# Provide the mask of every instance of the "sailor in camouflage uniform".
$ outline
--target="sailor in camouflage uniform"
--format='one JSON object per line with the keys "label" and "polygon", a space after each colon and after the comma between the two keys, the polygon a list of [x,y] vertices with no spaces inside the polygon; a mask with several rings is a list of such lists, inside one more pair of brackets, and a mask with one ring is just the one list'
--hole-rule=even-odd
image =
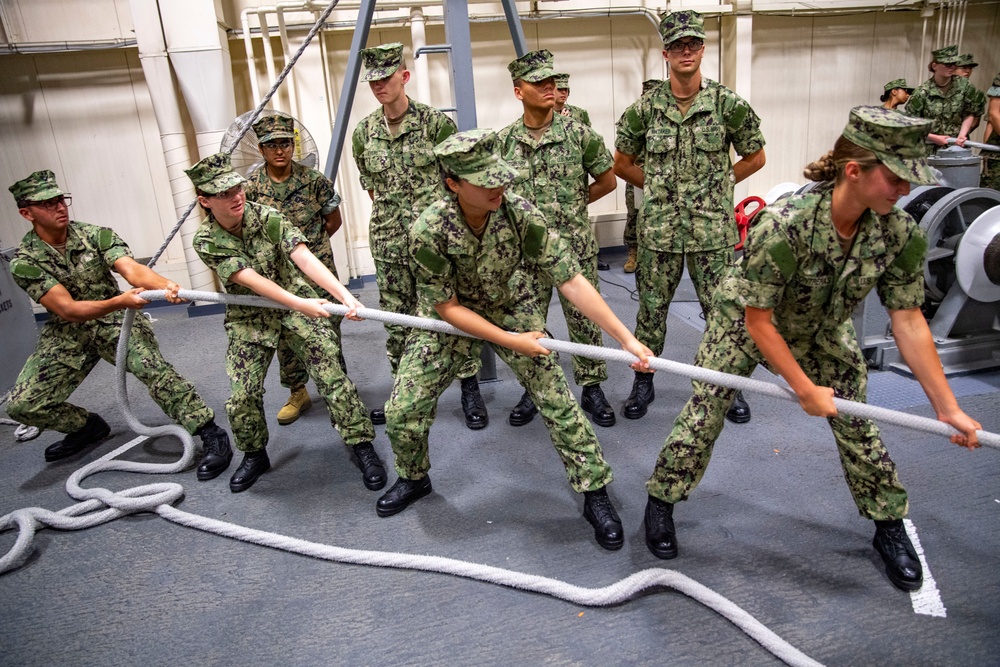
{"label": "sailor in camouflage uniform", "polygon": [[[111,432],[108,424],[98,415],[66,401],[101,358],[114,365],[125,309],[141,309],[147,302],[138,296],[143,290],[166,290],[168,300],[179,304],[178,285],[135,261],[127,244],[111,229],[70,220],[68,207],[72,199],[58,187],[53,172],[44,169],[10,186],[21,215],[33,225],[15,252],[10,267],[15,282],[48,311],[49,318],[43,326],[35,352],[27,360],[10,395],[6,411],[14,419],[25,424],[68,434],[66,438],[46,448],[46,461],[56,461],[75,454],[105,438]],[[228,434],[214,423],[214,414],[191,385],[163,357],[147,319],[135,317],[128,343],[127,370],[146,385],[152,398],[163,411],[188,431],[201,437],[205,450],[196,472],[199,480],[214,479],[228,467],[232,457]],[[121,293],[112,268],[136,289]]]}
{"label": "sailor in camouflage uniform", "polygon": [[938,146],[946,146],[949,138],[962,147],[983,113],[986,97],[965,78],[955,75],[955,69],[960,59],[957,47],[953,45],[932,51],[932,62],[927,66],[933,75],[914,90],[905,107],[906,114],[914,117],[930,119],[932,123],[927,139]]}
{"label": "sailor in camouflage uniform", "polygon": [[[615,173],[625,181],[643,189],[642,224],[637,232],[639,249],[636,280],[640,303],[635,335],[659,355],[663,349],[669,305],[683,273],[685,259],[703,311],[707,311],[712,293],[733,258],[733,248],[739,240],[734,219],[733,186],[762,167],[765,161],[760,120],[748,103],[729,89],[700,75],[705,36],[703,18],[695,11],[678,11],[663,16],[659,28],[670,70],[670,78],[632,104],[617,123]],[[638,372],[622,415],[637,420],[646,414],[648,404],[655,399],[652,375]],[[728,417],[739,424],[750,420],[750,408],[737,393]],[[743,158],[731,165],[730,146]],[[640,169],[635,162],[645,151],[645,163]]]}
{"label": "sailor in camouflage uniform", "polygon": [[556,86],[554,112],[590,127],[592,126],[591,120],[588,112],[584,109],[567,103],[570,92],[569,80],[570,76],[568,73],[555,73],[555,88]]}
{"label": "sailor in camouflage uniform", "polygon": [[494,132],[480,129],[454,135],[434,149],[451,194],[427,208],[413,227],[410,245],[419,298],[418,315],[445,321],[477,338],[469,338],[416,329],[409,339],[387,408],[388,428],[399,480],[376,504],[378,516],[392,516],[431,491],[428,439],[438,398],[452,380],[464,359],[479,352],[484,339],[492,344],[536,402],[574,490],[585,494],[584,515],[594,528],[596,541],[606,549],[619,549],[623,543],[622,526],[605,488],[613,477],[592,428],[573,397],[558,363],[538,342],[546,317],[531,294],[540,275],[557,286],[574,304],[637,357],[636,367],[648,367],[649,352],[622,324],[583,275],[576,255],[535,207],[522,198],[503,191],[519,174],[496,155],[497,143]]}
{"label": "sailor in camouflage uniform", "polygon": [[[882,557],[891,582],[903,590],[914,590],[922,585],[921,567],[901,521],[908,509],[907,496],[877,428],[869,419],[838,415],[832,397],[865,402],[867,369],[851,320],[853,310],[874,287],[889,313],[899,349],[936,410],[938,419],[960,430],[951,441],[974,449],[979,425],[960,409],[944,376],[929,329],[920,309],[924,299],[923,263],[928,241],[921,227],[893,203],[909,192],[910,183],[929,184],[936,181],[925,160],[929,122],[879,107],[858,107],[851,111],[848,124],[832,152],[806,168],[807,178],[828,181],[806,194],[792,196],[766,208],[748,236],[742,262],[732,268],[716,292],[696,361],[699,366],[746,377],[762,362],[788,382],[807,414],[829,418],[846,479],[861,515],[876,522],[875,547]],[[701,480],[724,421],[723,416],[734,390],[694,381],[694,394],[675,421],[646,487],[649,495],[645,517],[646,544],[653,554],[664,560],[678,555],[672,505],[687,498]]]}
{"label": "sailor in camouflage uniform", "polygon": [[[305,234],[309,250],[338,278],[329,238],[343,225],[339,208],[341,199],[330,180],[318,171],[300,164],[293,159],[295,151],[295,136],[294,120],[288,115],[271,114],[261,118],[252,126],[265,164],[248,175],[244,188],[247,200],[267,205],[279,210],[293,225]],[[282,335],[278,343],[277,353],[281,385],[290,389],[289,399],[277,414],[277,423],[284,425],[292,423],[311,406],[311,400],[305,386],[309,378],[304,366],[299,362]],[[341,349],[340,362],[346,373],[339,316],[330,316],[329,322]],[[333,300],[334,296],[309,281],[320,297]]]}
{"label": "sailor in camouflage uniform", "polygon": [[[353,155],[359,171],[361,184],[373,201],[369,230],[369,246],[374,260],[381,310],[412,315],[416,310],[417,296],[407,248],[410,228],[423,210],[444,194],[433,151],[435,146],[456,131],[455,123],[440,111],[410,99],[403,89],[410,78],[403,55],[403,44],[392,43],[362,50],[361,55],[367,70],[364,77],[381,106],[360,122],[353,133]],[[461,380],[461,402],[467,427],[475,431],[488,426],[488,414],[480,392],[476,376],[481,366],[480,358],[466,360],[458,376]],[[410,331],[406,326],[387,324],[387,354],[394,377]],[[382,408],[372,411],[373,422],[384,423],[385,417]]]}
{"label": "sailor in camouflage uniform", "polygon": [[375,431],[355,388],[339,363],[339,342],[329,323],[330,314],[321,307],[328,301],[318,297],[307,277],[350,309],[347,316],[355,319],[360,303],[309,249],[307,237],[276,209],[247,200],[243,188],[244,178],[232,169],[228,154],[219,153],[204,159],[186,171],[197,191],[199,204],[209,213],[191,241],[200,258],[216,273],[230,295],[261,295],[291,309],[283,310],[227,304],[225,326],[228,338],[226,365],[232,392],[226,406],[238,450],[244,452],[243,461],[230,480],[230,490],[236,494],[249,488],[271,467],[267,453],[268,429],[263,410],[264,380],[280,338],[284,337],[326,401],[332,423],[356,459],[366,487],[375,491],[385,485],[385,470],[371,443]]}
{"label": "sailor in camouflage uniform", "polygon": [[[519,173],[509,190],[533,203],[545,217],[550,229],[559,233],[580,262],[583,275],[599,292],[598,257],[599,248],[590,223],[588,205],[615,190],[617,183],[612,169],[613,160],[601,136],[587,126],[553,112],[556,74],[553,69],[553,55],[547,50],[529,52],[508,65],[514,85],[514,95],[523,103],[523,116],[498,133],[500,156]],[[606,362],[573,356],[572,361],[575,382],[583,388],[581,405],[597,424],[606,427],[615,425],[615,415],[599,384],[608,378]],[[601,330],[560,293],[560,298],[571,341],[588,345],[603,346]],[[508,419],[512,425],[519,426],[531,422],[537,410],[526,391]],[[540,282],[536,290],[542,312],[547,316],[553,285]]]}
{"label": "sailor in camouflage uniform", "polygon": [[[635,273],[637,266],[638,242],[637,229],[640,207],[642,200],[642,189],[639,190],[639,201],[637,206],[635,188],[632,183],[626,183],[625,192],[625,199],[627,215],[626,222],[623,232],[623,243],[626,247],[628,252],[623,269],[624,273]],[[642,87],[642,96],[662,83],[662,81],[658,79],[650,79],[643,82]],[[636,156],[635,166],[642,167],[644,163],[644,153]]]}
{"label": "sailor in camouflage uniform", "polygon": [[[991,87],[986,91],[989,98],[987,110],[987,116],[988,120],[987,131],[984,141],[1000,149],[1000,72],[993,79]],[[1000,151],[991,151],[983,150],[981,154],[984,160],[984,172],[980,183],[981,187],[994,189],[1000,191]]]}

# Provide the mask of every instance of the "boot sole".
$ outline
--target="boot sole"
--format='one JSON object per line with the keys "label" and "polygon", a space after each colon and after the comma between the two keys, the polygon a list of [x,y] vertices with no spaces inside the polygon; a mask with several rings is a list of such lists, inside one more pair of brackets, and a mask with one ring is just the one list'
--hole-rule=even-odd
{"label": "boot sole", "polygon": [[196,476],[199,481],[209,481],[216,478],[228,469],[233,458],[231,453],[226,459],[225,465],[214,471],[205,471],[197,470]]}
{"label": "boot sole", "polygon": [[613,413],[611,414],[610,418],[600,419],[594,415],[593,410],[582,405],[583,410],[588,414],[593,422],[598,425],[604,427],[610,427],[616,425],[616,419]]}
{"label": "boot sole", "polygon": [[532,422],[536,415],[537,415],[537,411],[532,413],[529,417],[521,417],[515,418],[512,414],[509,418],[508,421],[511,426],[522,426]]}
{"label": "boot sole", "polygon": [[668,560],[676,558],[678,554],[677,546],[670,550],[664,550],[655,548],[651,540],[647,538],[645,542],[648,549],[655,557],[664,560]]}
{"label": "boot sole", "polygon": [[384,518],[400,513],[416,501],[430,494],[433,490],[430,484],[426,488],[419,491],[410,496],[404,503],[397,507],[391,508],[384,508],[376,504],[376,510],[377,516]]}
{"label": "boot sole", "polygon": [[643,418],[647,413],[648,410],[644,409],[641,413],[635,414],[637,413],[630,413],[623,410],[622,415],[624,417],[627,419],[636,420]]}
{"label": "boot sole", "polygon": [[481,422],[471,422],[468,420],[465,421],[467,428],[471,430],[480,430],[486,428],[488,425],[489,421],[488,417]]}
{"label": "boot sole", "polygon": [[751,415],[741,416],[730,416],[727,412],[726,419],[731,422],[737,424],[741,424],[748,423],[751,419]]}
{"label": "boot sole", "polygon": [[258,472],[255,476],[248,480],[238,484],[230,482],[230,489],[232,493],[239,493],[249,489],[254,485],[261,475],[270,470],[270,463],[267,466]]}

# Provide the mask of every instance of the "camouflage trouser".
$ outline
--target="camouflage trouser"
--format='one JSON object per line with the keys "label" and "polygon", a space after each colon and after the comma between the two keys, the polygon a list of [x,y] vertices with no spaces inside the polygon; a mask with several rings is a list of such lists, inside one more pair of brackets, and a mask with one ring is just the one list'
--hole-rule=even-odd
{"label": "camouflage trouser", "polygon": [[[327,319],[310,319],[297,312],[290,312],[282,318],[282,335],[297,358],[301,361],[326,402],[332,425],[338,430],[346,445],[351,446],[373,440],[375,435],[371,421],[354,385],[343,371],[338,361],[339,346]],[[263,409],[264,380],[275,351],[274,347],[235,338],[229,330],[229,341],[226,358],[226,367],[231,383],[231,395],[226,407],[237,448],[245,452],[261,451],[266,447],[269,435]]]}
{"label": "camouflage trouser", "polygon": [[626,224],[623,233],[623,244],[629,248],[636,248],[638,244],[636,226],[639,212],[635,200],[635,187],[631,184],[627,184],[625,191],[625,200],[627,212]]}
{"label": "camouflage trouser", "polygon": [[[678,417],[660,453],[653,473],[646,486],[649,495],[674,503],[686,499],[702,478],[735,391],[716,385],[693,382],[694,392]],[[898,478],[895,465],[885,448],[876,425],[869,420],[843,415],[828,419],[836,441],[844,474],[861,516],[875,520],[903,518],[908,510],[907,495]],[[862,402],[866,401],[867,368],[857,343],[853,327],[848,320],[836,331],[837,335],[824,343],[810,342],[791,346],[792,352],[807,376],[818,385],[832,387],[839,398]],[[762,360],[761,354],[746,331],[744,316],[733,310],[726,313],[714,308],[694,362],[699,366],[732,374],[748,377]],[[760,446],[772,447],[769,442]]]}
{"label": "camouflage trouser", "polygon": [[[603,335],[599,326],[585,316],[567,299],[559,291],[559,298],[567,325],[570,341],[600,347],[604,346]],[[572,363],[574,378],[577,385],[583,387],[597,385],[607,380],[608,376],[606,361],[573,356]],[[581,259],[581,273],[600,293],[596,254],[588,259]],[[539,279],[537,288],[538,296],[538,305],[547,322],[552,290],[551,284]]]}
{"label": "camouflage trouser", "polygon": [[[300,362],[288,344],[283,331],[279,338],[277,350],[277,356],[279,364],[279,377],[281,385],[293,391],[305,386],[308,381],[309,377],[304,365]],[[347,373],[346,362],[344,358],[341,331],[341,323],[343,318],[339,316],[332,316],[328,319],[340,351],[338,360],[344,373]],[[328,292],[306,278],[316,291],[318,296],[336,304],[341,303]],[[337,279],[337,273],[332,261],[327,266]]]}
{"label": "camouflage trouser", "polygon": [[[375,259],[376,279],[379,292],[379,308],[386,311],[409,315],[416,315],[417,297],[414,278],[408,264]],[[386,349],[393,377],[395,377],[400,360],[405,350],[410,329],[405,326],[385,323],[384,327],[388,335]],[[464,362],[457,376],[464,379],[476,375],[481,367],[481,359],[477,356]]]}
{"label": "camouflage trouser", "polygon": [[683,275],[685,254],[687,258],[687,267],[703,310],[707,312],[713,292],[724,276],[727,268],[733,261],[733,250],[728,247],[707,251],[682,253],[660,252],[639,246],[636,274],[636,281],[640,304],[637,316],[635,335],[638,340],[648,346],[655,355],[660,355],[663,351],[669,307],[675,291]]}
{"label": "camouflage trouser", "polygon": [[[457,375],[457,371],[468,357],[477,358],[483,342],[475,339],[414,329],[409,338],[386,410],[387,430],[395,456],[395,469],[400,476],[409,479],[422,479],[429,470],[429,432],[436,414],[438,398]],[[600,489],[612,481],[612,470],[605,460],[593,429],[570,390],[566,379],[553,355],[531,358],[498,346],[495,351],[514,372],[522,386],[530,393],[550,434],[551,439],[565,467],[570,484],[576,492]],[[517,308],[525,308],[528,302],[521,302],[503,310],[497,309],[483,317],[507,330],[526,331],[541,330],[545,323],[540,313],[518,313]]]}
{"label": "camouflage trouser", "polygon": [[989,188],[1000,191],[1000,157],[985,160],[985,168],[981,178],[980,187]]}
{"label": "camouflage trouser", "polygon": [[[84,428],[89,412],[65,401],[102,358],[111,364],[115,362],[120,325],[94,320],[72,330],[72,341],[48,327],[43,328],[35,351],[27,360],[18,377],[9,399],[7,411],[11,418],[28,425],[68,433]],[[204,402],[191,383],[179,375],[163,357],[150,325],[143,317],[137,316],[133,324],[126,361],[128,371],[145,384],[152,398],[166,414],[192,434],[214,418],[214,413]]]}

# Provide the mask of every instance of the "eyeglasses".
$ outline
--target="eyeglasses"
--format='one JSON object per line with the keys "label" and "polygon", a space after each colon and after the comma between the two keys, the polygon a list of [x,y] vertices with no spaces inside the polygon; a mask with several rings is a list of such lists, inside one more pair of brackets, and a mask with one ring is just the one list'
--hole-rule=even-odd
{"label": "eyeglasses", "polygon": [[686,42],[677,41],[673,42],[666,47],[669,52],[678,54],[682,53],[688,48],[691,52],[699,51],[704,45],[704,41],[696,38]]}
{"label": "eyeglasses", "polygon": [[265,149],[273,151],[278,150],[290,150],[293,146],[293,141],[285,139],[287,140],[271,141],[261,144]]}
{"label": "eyeglasses", "polygon": [[231,200],[243,193],[243,187],[241,183],[225,191],[210,195],[223,200]]}
{"label": "eyeglasses", "polygon": [[29,202],[28,205],[42,208],[48,211],[56,211],[63,205],[69,207],[72,203],[72,196],[59,196],[54,198],[43,201],[35,202]]}

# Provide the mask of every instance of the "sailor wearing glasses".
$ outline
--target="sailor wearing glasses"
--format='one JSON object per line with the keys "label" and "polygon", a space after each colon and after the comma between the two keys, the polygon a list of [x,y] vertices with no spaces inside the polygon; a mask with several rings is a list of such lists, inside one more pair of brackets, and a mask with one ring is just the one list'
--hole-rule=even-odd
{"label": "sailor wearing glasses", "polygon": [[[685,259],[703,310],[707,313],[712,293],[731,263],[738,238],[733,216],[733,186],[761,168],[765,162],[764,139],[759,129],[760,119],[746,101],[721,84],[703,77],[700,71],[706,37],[703,18],[695,11],[678,11],[664,15],[658,28],[664,44],[663,55],[670,67],[669,78],[648,91],[626,110],[616,125],[615,174],[645,193],[638,228],[638,259],[636,281],[640,299],[635,335],[657,355],[662,354],[669,304],[683,273]],[[643,417],[654,398],[653,374],[637,370],[632,390],[622,414],[631,420]],[[745,422],[750,420],[750,409],[738,394],[727,416],[733,421]],[[730,146],[742,157],[733,165],[730,160]],[[641,167],[635,163],[643,153],[646,159]]]}
{"label": "sailor wearing glasses", "polygon": [[[168,300],[179,304],[178,285],[134,260],[127,244],[111,229],[69,219],[70,196],[61,190],[52,171],[43,169],[9,187],[21,214],[32,226],[15,253],[10,266],[14,281],[49,312],[36,348],[20,372],[7,404],[7,413],[20,423],[68,434],[45,450],[45,461],[53,462],[75,455],[109,436],[111,427],[98,415],[66,401],[102,358],[113,365],[125,309],[139,309],[148,303],[138,295],[145,290],[166,290]],[[200,435],[205,450],[197,471],[198,480],[211,480],[227,469],[232,457],[228,434],[214,423],[214,414],[191,385],[163,357],[148,321],[140,316],[133,321],[126,360],[127,370],[146,385],[152,398],[166,414],[192,434]],[[122,293],[111,271],[119,273],[134,289]]]}
{"label": "sailor wearing glasses", "polygon": [[[262,117],[253,126],[265,165],[247,175],[244,191],[248,200],[276,208],[297,228],[305,235],[305,242],[310,251],[337,277],[333,252],[329,240],[341,227],[340,197],[331,181],[318,171],[298,163],[293,159],[295,151],[295,135],[294,120],[289,116],[275,114]],[[290,390],[289,398],[277,414],[278,424],[285,425],[292,423],[311,406],[311,400],[306,388],[309,376],[288,345],[286,338],[282,335],[279,339],[277,350],[281,385]],[[331,328],[340,343],[340,317],[330,316]],[[311,282],[318,295],[332,301],[335,297]],[[341,346],[340,365],[346,370]]]}

